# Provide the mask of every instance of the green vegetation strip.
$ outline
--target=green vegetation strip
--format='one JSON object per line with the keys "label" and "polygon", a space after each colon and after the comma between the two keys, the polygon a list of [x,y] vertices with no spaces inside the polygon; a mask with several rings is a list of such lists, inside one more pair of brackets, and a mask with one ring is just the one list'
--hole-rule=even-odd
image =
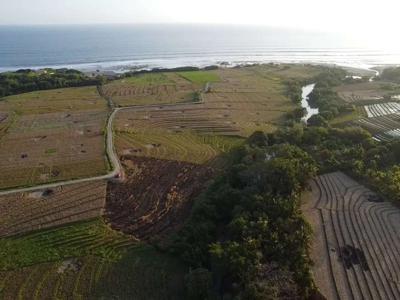
{"label": "green vegetation strip", "polygon": [[179,75],[189,81],[194,82],[192,83],[204,84],[208,82],[216,82],[220,81],[220,77],[216,73],[208,71],[189,71],[185,72],[181,72],[177,73]]}
{"label": "green vegetation strip", "polygon": [[46,230],[24,236],[7,238],[0,239],[0,270],[6,270],[24,267],[46,262],[59,261],[71,257],[77,257],[89,255],[94,255],[109,259],[114,259],[118,257],[118,253],[113,251],[114,247],[122,243],[130,244],[134,243],[132,239],[112,230],[99,220],[84,222],[49,230]]}

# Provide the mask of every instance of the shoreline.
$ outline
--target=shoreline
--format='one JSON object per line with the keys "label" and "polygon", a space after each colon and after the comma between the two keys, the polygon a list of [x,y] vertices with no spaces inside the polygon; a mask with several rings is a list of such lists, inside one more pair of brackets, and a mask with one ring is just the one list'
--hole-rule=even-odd
{"label": "shoreline", "polygon": [[29,69],[34,71],[38,71],[46,69],[72,69],[80,71],[88,75],[94,75],[117,76],[125,73],[134,72],[156,72],[163,71],[167,72],[182,69],[190,69],[205,70],[210,67],[227,68],[231,68],[262,65],[273,64],[293,64],[337,67],[342,68],[355,75],[367,76],[379,74],[383,69],[391,67],[398,67],[400,64],[388,64],[366,65],[344,63],[338,62],[306,61],[298,61],[284,60],[280,61],[276,60],[266,61],[240,61],[235,62],[223,61],[210,61],[209,62],[191,64],[182,64],[178,63],[172,64],[161,64],[148,65],[144,64],[134,65],[130,65],[129,62],[124,63],[110,62],[99,65],[99,63],[77,64],[51,65],[44,66],[4,67],[0,67],[0,74],[10,72],[15,72],[24,69]]}

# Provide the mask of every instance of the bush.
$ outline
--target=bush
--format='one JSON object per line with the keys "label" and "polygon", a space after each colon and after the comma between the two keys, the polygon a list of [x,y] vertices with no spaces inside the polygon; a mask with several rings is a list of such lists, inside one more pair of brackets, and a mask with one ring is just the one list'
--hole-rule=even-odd
{"label": "bush", "polygon": [[91,78],[78,71],[70,69],[45,69],[40,71],[24,70],[19,70],[15,72],[0,73],[0,97],[40,90],[56,89],[59,88],[98,85],[104,83],[105,78],[101,76]]}

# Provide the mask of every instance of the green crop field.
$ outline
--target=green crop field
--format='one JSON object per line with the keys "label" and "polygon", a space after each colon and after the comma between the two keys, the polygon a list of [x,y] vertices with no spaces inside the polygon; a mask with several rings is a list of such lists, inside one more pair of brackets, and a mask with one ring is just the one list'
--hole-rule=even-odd
{"label": "green crop field", "polygon": [[200,84],[204,84],[208,82],[215,82],[220,81],[220,78],[217,73],[209,71],[189,71],[185,72],[181,72],[177,73],[177,74],[190,81],[194,83]]}
{"label": "green crop field", "polygon": [[88,222],[81,223],[39,232],[19,237],[0,239],[0,299],[85,299],[89,298],[148,299],[183,299],[183,275],[186,268],[176,260],[167,255],[155,251],[152,247],[137,243],[132,238],[111,230],[100,219]]}

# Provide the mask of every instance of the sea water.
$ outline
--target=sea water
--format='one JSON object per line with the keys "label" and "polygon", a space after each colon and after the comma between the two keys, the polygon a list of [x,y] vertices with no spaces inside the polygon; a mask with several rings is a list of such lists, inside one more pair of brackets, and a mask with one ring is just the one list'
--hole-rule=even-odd
{"label": "sea water", "polygon": [[234,65],[249,63],[284,62],[305,63],[325,63],[366,68],[377,65],[392,64],[400,64],[400,52],[368,47],[351,38],[340,34],[302,31],[295,30],[248,26],[194,25],[101,25],[69,26],[0,26],[0,71],[14,70],[22,68],[67,67],[83,70],[102,70],[123,71],[135,69],[149,69],[157,67],[204,66],[213,64]]}

